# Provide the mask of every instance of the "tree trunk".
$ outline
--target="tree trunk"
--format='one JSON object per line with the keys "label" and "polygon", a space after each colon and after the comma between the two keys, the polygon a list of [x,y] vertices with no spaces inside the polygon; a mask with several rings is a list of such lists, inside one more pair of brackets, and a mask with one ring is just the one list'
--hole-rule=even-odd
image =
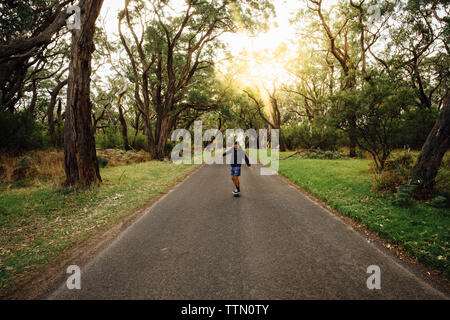
{"label": "tree trunk", "polygon": [[47,110],[47,118],[49,130],[49,135],[51,139],[51,142],[52,146],[56,147],[57,145],[55,130],[54,109],[56,105],[57,101],[57,98],[59,93],[66,84],[67,86],[67,80],[62,81],[64,82],[59,82],[55,88],[50,93],[50,97],[51,97],[49,106]]}
{"label": "tree trunk", "polygon": [[59,148],[63,146],[63,131],[61,127],[62,127],[62,102],[60,98],[58,102],[57,113],[57,131],[55,135],[56,139],[55,140],[55,147]]}
{"label": "tree trunk", "polygon": [[32,85],[32,98],[29,107],[28,111],[30,114],[34,114],[37,101],[38,96],[36,80],[34,79],[33,78]]}
{"label": "tree trunk", "polygon": [[127,91],[127,88],[126,81],[123,90],[119,93],[118,98],[117,105],[119,113],[119,121],[121,125],[121,132],[123,137],[124,143],[124,150],[127,151],[131,150],[128,139],[128,130],[126,121],[123,113],[122,104],[122,99],[124,95],[125,95]]}
{"label": "tree trunk", "polygon": [[90,96],[91,56],[95,49],[93,38],[95,31],[95,24],[104,0],[81,0],[79,4],[81,11],[81,28],[78,30],[73,30],[72,36],[71,59],[69,71],[67,101],[64,129],[64,148],[66,181],[66,185],[71,186],[76,186],[84,188],[94,185],[98,185],[101,181],[98,163],[97,159],[94,135],[92,123],[92,108]]}
{"label": "tree trunk", "polygon": [[351,158],[355,158],[356,156],[356,150],[358,139],[357,141],[356,126],[356,120],[354,116],[352,116],[350,117],[349,132],[348,130],[349,138],[349,157]]}
{"label": "tree trunk", "polygon": [[131,150],[128,139],[128,130],[126,121],[124,117],[122,106],[119,104],[118,108],[119,110],[119,119],[121,126],[121,132],[123,137],[124,145],[124,150],[127,151]]}
{"label": "tree trunk", "polygon": [[155,140],[155,144],[153,153],[151,154],[152,158],[156,160],[160,160],[164,159],[165,155],[165,150],[171,127],[170,125],[172,120],[169,116],[158,116],[155,135],[156,139]]}
{"label": "tree trunk", "polygon": [[413,182],[418,182],[420,187],[417,194],[430,195],[434,185],[434,181],[441,164],[443,157],[450,147],[450,93],[447,93],[441,113],[422,148],[420,155],[414,168]]}
{"label": "tree trunk", "polygon": [[157,149],[153,138],[152,127],[150,121],[151,121],[147,116],[143,114],[144,120],[144,126],[145,132],[143,133],[147,136],[147,140],[148,150],[150,154],[150,158],[153,159],[157,159]]}

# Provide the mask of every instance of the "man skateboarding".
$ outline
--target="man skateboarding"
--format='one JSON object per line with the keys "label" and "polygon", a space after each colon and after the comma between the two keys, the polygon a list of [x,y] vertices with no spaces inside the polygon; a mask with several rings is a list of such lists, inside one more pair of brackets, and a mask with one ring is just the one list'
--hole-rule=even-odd
{"label": "man skateboarding", "polygon": [[232,193],[236,196],[240,196],[240,184],[239,177],[241,174],[241,166],[244,158],[249,170],[253,170],[250,163],[247,155],[237,142],[235,142],[234,147],[224,153],[223,152],[223,157],[227,156],[228,154],[233,153],[233,156],[231,160],[231,174],[232,180],[236,188]]}

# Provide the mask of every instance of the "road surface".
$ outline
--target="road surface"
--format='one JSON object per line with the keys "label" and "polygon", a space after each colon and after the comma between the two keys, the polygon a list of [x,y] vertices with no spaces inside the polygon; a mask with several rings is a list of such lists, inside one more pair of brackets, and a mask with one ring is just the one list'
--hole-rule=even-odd
{"label": "road surface", "polygon": [[[56,299],[253,299],[447,299],[445,295],[428,284],[416,272],[378,244],[371,242],[332,214],[305,196],[278,176],[260,176],[258,168],[252,172],[243,167],[242,195],[239,199],[232,196],[233,187],[227,166],[210,166],[206,165],[160,200],[107,247],[81,268],[81,290],[68,290],[64,283],[47,298]],[[366,269],[372,265],[380,266],[381,273],[381,290],[369,290],[366,283],[369,276]]]}

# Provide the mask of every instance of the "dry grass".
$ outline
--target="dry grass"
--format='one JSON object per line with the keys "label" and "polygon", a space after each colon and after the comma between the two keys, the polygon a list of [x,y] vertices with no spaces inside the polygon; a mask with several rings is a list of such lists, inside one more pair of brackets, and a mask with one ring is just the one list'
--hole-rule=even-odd
{"label": "dry grass", "polygon": [[136,163],[140,163],[150,161],[150,157],[148,153],[142,150],[138,152],[134,151],[128,151],[126,152],[122,150],[112,149],[108,149],[104,150],[99,150],[97,153],[98,157],[102,157],[107,159],[108,163],[107,167],[112,167],[130,164]]}
{"label": "dry grass", "polygon": [[32,176],[28,177],[27,185],[37,185],[44,181],[48,183],[59,184],[64,176],[63,161],[63,150],[49,149],[47,150],[43,150],[28,152],[27,154],[19,156],[11,156],[7,154],[0,154],[0,165],[3,169],[4,173],[0,181],[4,183],[14,183],[16,182],[13,176],[14,172],[17,168],[20,161],[25,159],[34,170]]}
{"label": "dry grass", "polygon": [[[0,153],[0,183],[3,184],[3,188],[20,187],[38,186],[51,184],[57,186],[61,185],[64,180],[64,157],[63,150],[57,149],[49,149],[45,150],[33,151],[17,156],[15,156],[4,153]],[[108,161],[107,167],[113,167],[137,163],[146,162],[150,160],[149,154],[144,151],[135,152],[131,151],[126,152],[122,150],[110,149],[106,150],[97,150],[98,157],[106,158]],[[21,162],[26,162],[30,169],[25,179],[17,179],[14,175],[14,171],[19,167]]]}

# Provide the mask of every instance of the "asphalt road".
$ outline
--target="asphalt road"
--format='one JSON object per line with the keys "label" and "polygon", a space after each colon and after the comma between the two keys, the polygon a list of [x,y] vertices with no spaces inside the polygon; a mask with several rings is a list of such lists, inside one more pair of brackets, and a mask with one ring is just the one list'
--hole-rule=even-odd
{"label": "asphalt road", "polygon": [[[204,166],[158,202],[153,207],[92,260],[81,268],[81,290],[68,290],[64,282],[48,299],[57,299],[292,299],[446,299],[445,295],[428,284],[415,271],[378,244],[370,242],[338,218],[305,196],[278,176],[259,176],[259,169],[252,172],[243,167],[242,194],[241,198],[233,198],[228,166]],[[367,267],[371,265],[378,265],[381,270],[381,290],[369,290],[366,283],[368,276]]]}

